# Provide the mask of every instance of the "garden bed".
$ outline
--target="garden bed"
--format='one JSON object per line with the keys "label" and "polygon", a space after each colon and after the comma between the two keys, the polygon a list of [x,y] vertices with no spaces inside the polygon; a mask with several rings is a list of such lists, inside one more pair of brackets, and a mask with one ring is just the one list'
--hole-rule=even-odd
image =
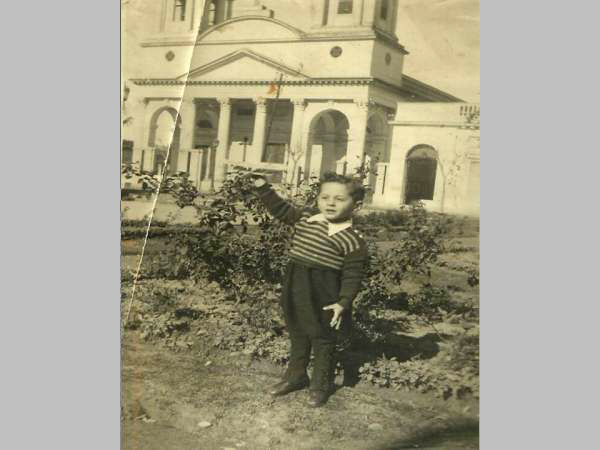
{"label": "garden bed", "polygon": [[[286,399],[272,400],[264,391],[282,374],[283,366],[274,360],[287,354],[286,336],[273,336],[279,353],[259,356],[258,351],[264,343],[251,340],[245,342],[223,341],[224,336],[240,336],[241,323],[238,306],[225,300],[221,291],[216,284],[201,285],[175,280],[148,280],[140,282],[137,299],[132,310],[134,329],[126,329],[123,338],[123,448],[145,448],[144,442],[159,448],[191,448],[215,448],[329,449],[400,448],[404,445],[427,445],[454,450],[478,448],[478,401],[472,396],[444,400],[433,392],[421,393],[417,390],[381,388],[365,379],[350,387],[344,374],[339,372],[336,382],[339,388],[326,407],[316,411],[306,407],[307,391],[293,393]],[[439,339],[426,327],[413,325],[409,332],[399,333],[387,348],[367,349],[358,352],[359,358],[383,350],[393,357],[393,348],[397,348],[396,359],[405,361],[418,354],[432,357],[439,353]],[[126,314],[131,292],[131,284],[123,283],[123,313]],[[161,321],[157,318],[170,313],[179,316],[180,322]],[[146,323],[136,321],[139,313],[146,314]],[[156,320],[148,320],[150,311],[157,313]],[[183,434],[168,433],[169,427],[179,430]]]}
{"label": "garden bed", "polygon": [[[395,212],[357,216],[355,226],[365,236],[370,255],[364,280],[353,307],[355,335],[338,368],[338,391],[324,409],[310,412],[304,407],[305,393],[293,394],[286,403],[268,401],[263,391],[284,369],[288,355],[288,341],[278,302],[292,230],[286,225],[273,220],[253,194],[247,177],[229,178],[218,193],[200,206],[193,204],[199,196],[184,179],[175,191],[178,206],[197,208],[197,226],[154,223],[136,286],[135,302],[130,304],[134,279],[145,232],[145,223],[123,223],[122,270],[124,311],[132,310],[124,332],[134,345],[125,349],[124,361],[137,361],[133,352],[148,350],[155,365],[164,358],[165,366],[158,373],[145,366],[138,369],[151,376],[154,384],[143,387],[142,396],[150,392],[138,416],[125,414],[126,420],[164,421],[207,439],[206,449],[228,445],[214,440],[226,430],[249,436],[247,441],[236,441],[229,445],[257,448],[292,448],[331,448],[397,448],[400,443],[413,446],[445,431],[472,433],[477,426],[476,407],[479,391],[478,224],[426,212],[419,203]],[[301,208],[314,200],[314,185],[292,200]],[[475,448],[472,439],[461,448]],[[200,421],[196,409],[206,416]]]}

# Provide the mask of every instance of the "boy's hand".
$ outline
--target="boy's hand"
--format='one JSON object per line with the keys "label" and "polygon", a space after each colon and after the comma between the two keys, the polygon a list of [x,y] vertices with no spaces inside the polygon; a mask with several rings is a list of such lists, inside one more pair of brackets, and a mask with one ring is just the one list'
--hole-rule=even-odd
{"label": "boy's hand", "polygon": [[332,319],[330,323],[330,326],[336,328],[334,329],[339,330],[341,323],[342,319],[341,315],[344,310],[344,307],[337,303],[334,303],[334,304],[324,307],[323,310],[333,310],[333,315]]}
{"label": "boy's hand", "polygon": [[258,188],[266,184],[267,182],[265,178],[263,177],[256,177],[258,178],[254,178],[253,181],[255,187]]}
{"label": "boy's hand", "polygon": [[252,180],[255,187],[260,187],[266,184],[267,182],[266,178],[265,178],[264,174],[253,172],[246,174],[246,176]]}

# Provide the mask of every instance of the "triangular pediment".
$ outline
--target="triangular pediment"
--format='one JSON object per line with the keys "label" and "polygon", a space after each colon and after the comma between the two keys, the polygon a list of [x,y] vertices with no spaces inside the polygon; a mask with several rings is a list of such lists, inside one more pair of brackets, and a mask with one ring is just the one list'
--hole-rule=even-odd
{"label": "triangular pediment", "polygon": [[276,79],[280,73],[289,78],[305,79],[309,77],[300,71],[300,70],[255,52],[248,49],[241,49],[193,69],[190,72],[182,75],[177,78],[179,80],[234,80],[269,80]]}

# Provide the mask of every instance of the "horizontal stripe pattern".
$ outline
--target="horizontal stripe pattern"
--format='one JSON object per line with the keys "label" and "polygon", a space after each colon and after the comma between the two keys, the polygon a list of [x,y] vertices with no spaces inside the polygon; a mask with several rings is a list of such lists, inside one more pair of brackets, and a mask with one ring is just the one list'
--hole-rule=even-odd
{"label": "horizontal stripe pattern", "polygon": [[274,217],[294,227],[294,234],[289,255],[291,260],[305,265],[329,269],[339,270],[341,274],[339,297],[338,303],[345,308],[350,308],[353,301],[360,289],[368,256],[365,242],[351,227],[338,231],[330,236],[328,223],[306,220],[318,212],[313,208],[297,208],[277,195],[269,185],[263,185],[255,190],[265,206]]}
{"label": "horizontal stripe pattern", "polygon": [[257,194],[272,215],[277,219],[294,226],[294,234],[290,251],[290,258],[301,263],[307,263],[331,269],[342,270],[344,266],[345,257],[364,247],[362,239],[351,228],[346,228],[334,234],[329,237],[329,223],[318,221],[307,222],[307,219],[315,214],[316,210],[307,208],[298,208],[283,199],[268,185],[264,185],[257,189]]}
{"label": "horizontal stripe pattern", "polygon": [[300,262],[309,262],[316,265],[339,270],[343,268],[345,256],[359,249],[360,247],[360,240],[353,231],[349,228],[340,231],[331,236],[328,235],[328,224],[321,222],[309,222],[303,217],[296,225],[291,247],[290,254],[291,259]]}

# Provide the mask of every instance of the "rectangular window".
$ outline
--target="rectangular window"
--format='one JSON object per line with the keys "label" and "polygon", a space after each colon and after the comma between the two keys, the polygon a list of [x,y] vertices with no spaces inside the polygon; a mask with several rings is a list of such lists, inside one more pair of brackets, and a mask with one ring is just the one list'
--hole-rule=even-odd
{"label": "rectangular window", "polygon": [[328,21],[329,7],[329,0],[325,0],[324,9],[324,11],[322,23],[323,26],[327,25]]}
{"label": "rectangular window", "polygon": [[241,107],[237,109],[237,115],[240,116],[253,116],[254,114],[254,109],[252,108],[245,108]]}
{"label": "rectangular window", "polygon": [[133,161],[133,141],[127,140],[123,140],[122,143],[122,164],[131,164]]}
{"label": "rectangular window", "polygon": [[352,13],[353,5],[353,0],[339,0],[338,5],[337,13],[340,14],[350,14]]}
{"label": "rectangular window", "polygon": [[186,0],[175,0],[173,12],[173,21],[185,21]]}
{"label": "rectangular window", "polygon": [[269,163],[282,164],[285,162],[285,144],[281,143],[269,143],[266,147],[265,154],[263,158],[263,162]]}

